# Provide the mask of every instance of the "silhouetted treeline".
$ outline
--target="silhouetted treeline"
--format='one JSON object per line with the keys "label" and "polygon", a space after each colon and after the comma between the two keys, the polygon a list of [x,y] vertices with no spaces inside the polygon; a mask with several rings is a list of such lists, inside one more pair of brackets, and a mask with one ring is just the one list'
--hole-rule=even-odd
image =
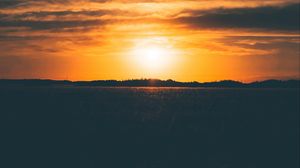
{"label": "silhouetted treeline", "polygon": [[229,88],[300,88],[300,80],[288,80],[284,81],[280,80],[272,80],[260,81],[249,83],[244,83],[236,81],[231,80],[227,80],[212,82],[206,82],[202,83],[198,82],[178,82],[173,80],[145,79],[137,79],[120,81],[114,80],[108,80],[86,81],[79,81],[57,80],[48,80],[36,79],[18,80],[14,80],[2,79],[0,82],[0,86],[92,86],[115,87],[206,87]]}

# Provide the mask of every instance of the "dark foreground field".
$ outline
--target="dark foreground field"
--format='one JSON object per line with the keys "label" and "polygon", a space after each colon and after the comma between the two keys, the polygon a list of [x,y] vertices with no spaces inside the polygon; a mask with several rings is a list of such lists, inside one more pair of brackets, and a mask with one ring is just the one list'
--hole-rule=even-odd
{"label": "dark foreground field", "polygon": [[145,88],[121,88],[45,87],[0,87],[0,115],[3,120],[0,127],[4,129],[1,133],[1,152],[3,156],[0,163],[2,168],[15,167],[21,168],[33,167],[46,168],[68,167],[93,168],[215,168],[297,168],[299,163],[299,90],[295,89],[213,89]]}

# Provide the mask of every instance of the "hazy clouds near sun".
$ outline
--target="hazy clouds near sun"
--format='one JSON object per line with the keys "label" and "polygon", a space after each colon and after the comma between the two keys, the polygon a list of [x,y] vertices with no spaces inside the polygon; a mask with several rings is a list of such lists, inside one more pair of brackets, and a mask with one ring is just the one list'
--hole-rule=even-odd
{"label": "hazy clouds near sun", "polygon": [[[44,78],[82,80],[101,79],[121,79],[146,77],[161,78],[171,78],[184,81],[198,80],[199,81],[228,79],[245,80],[253,80],[271,78],[299,78],[299,4],[298,0],[204,0],[177,1],[173,0],[38,0],[0,0],[0,78]],[[135,64],[130,55],[132,49],[144,40],[154,44],[158,43],[162,46],[177,52],[177,62],[168,69],[160,73],[143,72]]]}

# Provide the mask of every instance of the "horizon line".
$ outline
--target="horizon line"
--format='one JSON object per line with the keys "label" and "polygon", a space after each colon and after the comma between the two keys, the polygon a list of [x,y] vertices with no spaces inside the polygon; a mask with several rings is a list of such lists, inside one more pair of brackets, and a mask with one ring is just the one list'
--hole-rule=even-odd
{"label": "horizon line", "polygon": [[244,82],[239,80],[229,79],[224,79],[212,81],[202,81],[202,82],[194,80],[195,81],[179,81],[171,79],[167,79],[149,78],[136,78],[120,80],[116,79],[103,79],[85,80],[78,80],[60,79],[42,78],[0,78],[0,82],[2,80],[24,80],[22,81],[31,80],[52,81],[66,81],[74,83],[79,82],[88,82],[107,81],[114,81],[119,82],[139,80],[145,80],[152,81],[150,80],[163,81],[171,81],[181,83],[207,83],[222,82],[227,81],[238,82],[244,84],[249,84],[258,82],[273,81],[300,81],[300,76],[298,79],[294,78],[286,79],[279,79],[273,78],[258,80],[254,80],[250,82]]}

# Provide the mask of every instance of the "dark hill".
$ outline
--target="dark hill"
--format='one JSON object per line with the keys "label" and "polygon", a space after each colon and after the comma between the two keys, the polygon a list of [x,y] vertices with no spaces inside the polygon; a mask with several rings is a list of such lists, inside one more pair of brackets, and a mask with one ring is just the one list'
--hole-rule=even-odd
{"label": "dark hill", "polygon": [[288,80],[284,81],[280,80],[272,80],[260,81],[249,83],[244,83],[236,81],[231,80],[227,80],[212,82],[206,82],[202,83],[198,82],[179,82],[172,80],[147,79],[137,79],[120,81],[114,80],[108,80],[86,81],[79,81],[55,80],[29,79],[18,80],[2,79],[0,82],[0,86],[92,86],[115,87],[206,87],[229,88],[300,88],[300,80]]}

